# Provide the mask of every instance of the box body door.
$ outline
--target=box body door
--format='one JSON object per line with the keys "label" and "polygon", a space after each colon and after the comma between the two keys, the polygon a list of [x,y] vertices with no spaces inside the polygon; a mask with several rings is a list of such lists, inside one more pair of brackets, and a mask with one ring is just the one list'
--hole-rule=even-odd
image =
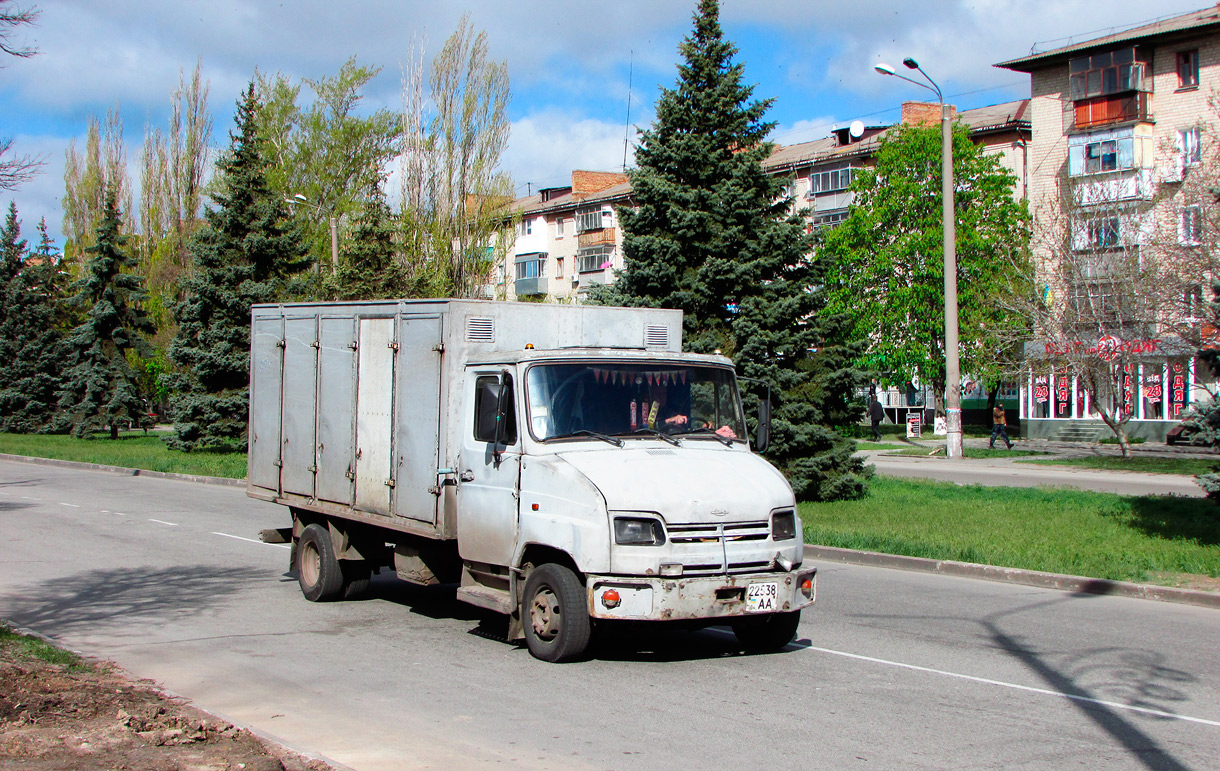
{"label": "box body door", "polygon": [[350,507],[353,501],[355,473],[356,387],[356,320],[351,317],[324,317],[320,318],[319,343],[316,498]]}
{"label": "box body door", "polygon": [[399,516],[432,524],[436,524],[439,501],[438,470],[440,451],[442,367],[442,320],[440,316],[407,316],[400,319],[398,335],[398,380],[395,401],[396,426],[395,449],[395,513]]}
{"label": "box body door", "polygon": [[356,386],[356,447],[355,460],[356,478],[355,507],[375,514],[389,515],[391,511],[392,459],[392,421],[395,372],[394,318],[363,318],[359,320],[358,367]]}
{"label": "box body door", "polygon": [[251,420],[249,431],[248,472],[248,484],[280,493],[280,437],[283,354],[283,320],[279,318],[253,320],[251,346],[251,369],[250,408]]}

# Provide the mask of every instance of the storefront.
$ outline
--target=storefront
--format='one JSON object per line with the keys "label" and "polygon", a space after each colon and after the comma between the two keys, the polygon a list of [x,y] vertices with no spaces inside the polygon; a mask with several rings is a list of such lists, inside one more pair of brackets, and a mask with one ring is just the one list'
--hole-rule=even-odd
{"label": "storefront", "polygon": [[1114,388],[1101,398],[1111,400],[1102,406],[1119,416],[1130,416],[1125,428],[1128,436],[1162,443],[1170,430],[1194,404],[1210,400],[1215,384],[1209,369],[1180,341],[1146,340],[1124,342],[1109,338],[1090,345],[1074,343],[1070,349],[1045,343],[1031,343],[1026,346],[1026,370],[1021,383],[1020,414],[1024,437],[1086,441],[1112,436],[1084,383],[1076,374],[1084,361],[1091,368],[1108,367]]}

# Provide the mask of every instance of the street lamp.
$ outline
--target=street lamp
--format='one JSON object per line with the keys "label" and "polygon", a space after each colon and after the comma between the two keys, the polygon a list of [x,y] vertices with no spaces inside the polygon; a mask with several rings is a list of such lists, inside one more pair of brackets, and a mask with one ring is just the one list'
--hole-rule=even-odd
{"label": "street lamp", "polygon": [[[329,222],[331,245],[332,271],[337,273],[338,267],[338,248],[337,219],[333,216],[329,216]],[[310,203],[305,195],[300,193],[296,193],[290,198],[283,199],[291,207],[298,205],[304,205],[313,209],[320,214],[322,206]]]}
{"label": "street lamp", "polygon": [[962,458],[962,439],[960,379],[958,340],[958,314],[956,268],[955,211],[951,119],[949,106],[945,102],[940,88],[912,57],[903,59],[903,64],[909,69],[918,71],[931,86],[899,74],[889,64],[879,63],[874,67],[878,73],[898,78],[934,92],[941,106],[942,160],[942,224],[944,267],[946,384],[945,391],[947,434],[946,456],[950,458]]}

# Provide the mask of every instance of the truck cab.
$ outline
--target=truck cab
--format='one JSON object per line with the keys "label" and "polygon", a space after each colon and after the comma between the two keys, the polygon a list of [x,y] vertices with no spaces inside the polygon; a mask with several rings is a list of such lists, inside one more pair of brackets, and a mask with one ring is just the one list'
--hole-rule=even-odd
{"label": "truck cab", "polygon": [[[465,572],[462,589],[504,589],[530,650],[542,658],[568,659],[587,637],[587,619],[729,622],[749,647],[783,645],[792,639],[801,608],[813,602],[815,570],[802,571],[801,526],[791,488],[775,468],[751,451],[734,371],[726,357],[603,350],[524,351],[511,356],[494,356],[468,365],[464,384],[466,411],[456,495],[459,555],[466,564],[511,566],[506,574]],[[554,566],[531,581],[540,563]]]}

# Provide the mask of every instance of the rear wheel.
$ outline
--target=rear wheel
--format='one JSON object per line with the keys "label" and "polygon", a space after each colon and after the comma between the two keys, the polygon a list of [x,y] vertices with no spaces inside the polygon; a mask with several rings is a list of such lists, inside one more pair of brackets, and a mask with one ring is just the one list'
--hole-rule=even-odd
{"label": "rear wheel", "polygon": [[580,656],[586,650],[591,634],[591,621],[588,614],[584,588],[572,570],[559,564],[546,563],[533,570],[527,579],[520,609],[524,636],[529,650],[538,659],[550,662],[568,661]]}
{"label": "rear wheel", "polygon": [[791,642],[795,637],[800,619],[800,611],[740,617],[733,620],[731,624],[732,629],[744,649],[751,652],[767,652],[780,650]]}
{"label": "rear wheel", "polygon": [[310,601],[318,602],[336,599],[344,590],[344,574],[335,556],[329,532],[324,526],[315,523],[306,526],[296,546],[298,581],[303,594]]}

